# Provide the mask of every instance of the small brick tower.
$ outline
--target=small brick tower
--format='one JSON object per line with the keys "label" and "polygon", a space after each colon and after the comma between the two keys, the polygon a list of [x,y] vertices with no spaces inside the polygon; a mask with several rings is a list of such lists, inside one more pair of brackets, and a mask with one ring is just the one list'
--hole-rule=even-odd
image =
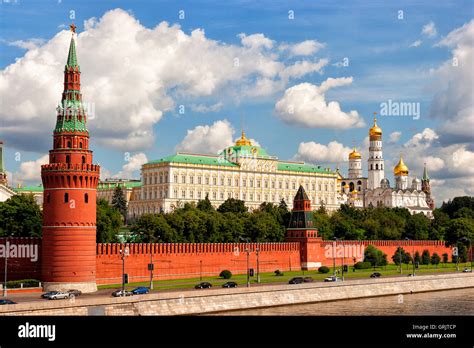
{"label": "small brick tower", "polygon": [[76,289],[86,292],[93,292],[97,290],[96,281],[96,190],[99,178],[100,166],[92,164],[92,152],[89,148],[89,134],[86,127],[87,117],[82,102],[82,96],[80,90],[80,68],[77,61],[74,36],[75,26],[71,24],[72,35],[67,62],[64,74],[64,90],[61,103],[57,108],[57,120],[53,135],[53,147],[49,155],[49,164],[42,165],[41,173],[44,190],[42,256],[42,279],[45,291]]}
{"label": "small brick tower", "polygon": [[300,242],[300,248],[301,268],[304,270],[316,269],[321,266],[321,261],[324,255],[318,255],[321,251],[320,244],[322,242],[322,238],[318,236],[317,230],[314,226],[313,219],[313,213],[311,209],[311,202],[302,186],[300,186],[294,199],[293,208],[287,231],[286,241],[291,242]]}

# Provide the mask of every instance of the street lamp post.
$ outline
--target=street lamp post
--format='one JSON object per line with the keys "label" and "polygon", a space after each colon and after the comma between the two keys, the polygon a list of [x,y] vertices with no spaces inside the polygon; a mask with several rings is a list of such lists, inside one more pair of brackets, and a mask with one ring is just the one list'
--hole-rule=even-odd
{"label": "street lamp post", "polygon": [[200,260],[200,281],[202,281],[202,260]]}
{"label": "street lamp post", "polygon": [[[470,239],[466,237],[463,237],[458,240],[459,241],[465,242],[467,241],[469,242],[469,246],[470,262],[470,271],[473,272],[473,264],[472,243],[471,239]],[[459,257],[459,247],[458,250],[457,263],[458,265]]]}
{"label": "street lamp post", "polygon": [[[7,295],[7,278],[8,260],[9,250],[4,250],[7,252],[5,252],[4,271],[4,278],[3,293],[3,297],[6,297]],[[5,249],[7,249],[8,241],[8,236],[5,240]]]}
{"label": "street lamp post", "polygon": [[345,246],[344,242],[342,243],[343,249],[342,264],[342,281],[344,281],[344,272],[345,256]]}
{"label": "street lamp post", "polygon": [[399,247],[399,260],[400,274],[402,274],[402,256],[401,249],[402,249],[400,245]]}
{"label": "street lamp post", "polygon": [[126,247],[122,250],[120,250],[122,258],[122,296],[125,296],[125,276],[124,278],[125,272],[125,257],[129,255],[129,249],[130,248]]}
{"label": "street lamp post", "polygon": [[259,250],[260,252],[258,245],[256,249],[257,266],[257,283],[260,283],[260,279],[259,264]]}
{"label": "street lamp post", "polygon": [[248,247],[247,247],[245,251],[246,251],[247,255],[247,287],[250,287],[250,274],[249,263],[249,259],[250,251]]}
{"label": "street lamp post", "polygon": [[151,250],[150,253],[150,288],[152,291],[153,287],[153,270],[154,266],[153,261],[153,254]]}
{"label": "street lamp post", "polygon": [[333,275],[336,276],[336,260],[335,262],[336,253],[337,239],[336,237],[333,243]]}

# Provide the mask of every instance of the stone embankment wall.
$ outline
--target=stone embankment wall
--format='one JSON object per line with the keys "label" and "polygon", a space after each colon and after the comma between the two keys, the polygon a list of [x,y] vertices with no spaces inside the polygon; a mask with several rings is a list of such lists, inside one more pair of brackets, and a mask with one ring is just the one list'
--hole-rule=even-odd
{"label": "stone embankment wall", "polygon": [[0,315],[110,315],[114,316],[125,315],[190,315],[204,313],[211,313],[243,309],[318,302],[393,295],[454,289],[474,288],[474,273],[460,273],[455,274],[377,279],[369,279],[348,281],[343,283],[318,283],[294,285],[278,285],[231,289],[203,290],[190,290],[179,292],[157,293],[146,295],[121,298],[104,297],[86,298],[73,300],[41,301],[4,306],[0,306]]}

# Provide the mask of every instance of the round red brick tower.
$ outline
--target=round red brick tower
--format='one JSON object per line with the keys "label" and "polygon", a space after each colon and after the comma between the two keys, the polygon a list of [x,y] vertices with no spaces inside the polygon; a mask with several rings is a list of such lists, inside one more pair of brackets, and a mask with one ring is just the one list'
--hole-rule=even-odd
{"label": "round red brick tower", "polygon": [[49,155],[49,164],[42,165],[41,173],[44,190],[42,256],[42,279],[45,291],[77,289],[83,292],[93,292],[97,290],[96,281],[96,188],[98,184],[100,167],[92,163],[92,152],[89,148],[89,134],[87,128],[87,116],[83,107],[80,89],[80,69],[77,63],[74,36],[75,28],[72,24],[71,29],[73,33],[70,44],[69,52],[64,74],[64,90],[61,103],[57,108],[57,120],[53,135],[53,147]]}

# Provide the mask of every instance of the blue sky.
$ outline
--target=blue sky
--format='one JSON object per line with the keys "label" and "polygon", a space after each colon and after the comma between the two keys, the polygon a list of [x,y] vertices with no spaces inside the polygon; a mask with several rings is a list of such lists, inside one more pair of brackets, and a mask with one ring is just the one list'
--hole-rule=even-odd
{"label": "blue sky", "polygon": [[[461,150],[462,161],[472,156],[472,140],[447,132],[445,124],[455,122],[456,110],[451,115],[439,116],[434,101],[444,91],[451,82],[441,68],[454,57],[454,50],[463,48],[463,42],[454,37],[446,44],[439,44],[454,31],[470,23],[473,16],[472,1],[303,1],[299,2],[255,1],[216,2],[212,1],[4,1],[0,6],[0,67],[4,86],[14,85],[16,79],[24,78],[23,72],[10,72],[18,59],[35,60],[26,56],[37,49],[42,59],[36,57],[36,64],[48,66],[44,74],[50,74],[51,61],[65,62],[68,48],[66,27],[72,20],[78,27],[78,58],[81,65],[84,99],[93,101],[100,111],[100,123],[90,127],[95,160],[111,175],[137,176],[136,165],[128,165],[124,158],[144,153],[136,162],[156,159],[172,153],[177,149],[215,150],[216,145],[196,140],[201,133],[211,137],[222,128],[233,131],[233,139],[238,137],[242,122],[249,138],[257,140],[271,154],[283,159],[296,159],[332,166],[347,166],[339,152],[354,145],[366,152],[365,138],[372,121],[372,113],[380,110],[380,104],[388,101],[420,103],[420,117],[378,117],[384,132],[386,167],[394,164],[402,151],[414,175],[420,175],[423,162],[433,163],[432,176],[438,179],[441,199],[449,198],[448,191],[469,194],[473,191],[472,172],[446,171],[450,164],[439,152],[455,145],[449,152]],[[141,142],[125,131],[110,132],[117,124],[107,111],[115,112],[100,105],[101,97],[86,95],[87,85],[91,86],[102,77],[93,67],[94,53],[84,47],[106,47],[81,35],[94,27],[86,28],[84,22],[96,17],[95,40],[124,40],[119,46],[122,52],[128,50],[128,43],[118,27],[117,37],[107,38],[100,25],[104,15],[114,9],[122,9],[126,15],[139,22],[139,31],[150,31],[165,20],[171,26],[177,24],[188,38],[195,29],[204,30],[204,39],[215,42],[218,48],[211,48],[202,56],[211,61],[210,67],[200,71],[203,62],[196,56],[197,72],[213,74],[212,62],[219,66],[219,55],[229,46],[242,51],[245,44],[240,34],[250,35],[261,34],[259,46],[249,53],[249,57],[261,57],[281,65],[277,70],[304,61],[315,63],[325,60],[325,65],[291,77],[264,95],[244,95],[263,76],[277,81],[276,76],[257,69],[249,74],[214,78],[217,87],[208,93],[196,92],[200,82],[184,76],[194,69],[188,59],[180,77],[163,75],[158,71],[154,81],[132,81],[128,88],[139,89],[141,83],[164,84],[163,96],[149,97],[150,105],[161,114],[150,121],[144,110],[137,111],[136,118],[144,118],[154,135]],[[0,138],[5,140],[7,168],[20,183],[40,182],[30,163],[45,155],[50,147],[52,128],[31,126],[35,122],[54,125],[55,103],[49,106],[49,121],[45,112],[47,105],[37,109],[38,118],[21,108],[18,124],[11,113],[16,111],[10,94],[2,92],[1,101],[5,114],[0,111]],[[354,110],[366,125],[325,126],[302,111],[294,115],[284,115],[277,110],[276,103],[282,100],[282,105],[287,105],[296,95],[285,94],[291,88],[305,83],[316,87],[331,78],[341,82],[327,90],[323,97],[326,104],[334,100],[346,115]],[[290,54],[291,47],[305,41],[323,45],[302,54]],[[49,96],[56,94],[56,104],[60,99],[62,80],[51,79]],[[218,105],[217,111],[197,112],[190,105]],[[128,113],[139,109],[125,92],[120,100],[131,106]],[[305,96],[319,97],[321,93],[305,84]],[[113,141],[114,133],[117,138],[130,136],[129,146]],[[27,87],[21,100],[42,91]],[[25,121],[31,128],[20,131],[11,129]],[[113,81],[126,85],[130,80],[125,76]],[[31,68],[24,62],[15,68],[24,71]],[[166,51],[153,53],[158,59],[165,58]],[[345,58],[349,61],[348,66],[335,66]],[[212,128],[215,123],[227,119],[227,124]],[[179,114],[179,105],[185,105],[185,114]],[[336,142],[341,147],[329,147],[330,142]],[[211,127],[207,129],[195,131],[198,126]],[[185,19],[179,19],[180,11],[184,11]],[[119,121],[131,122],[125,115]],[[466,29],[464,35],[469,39],[470,31]],[[160,33],[155,33],[154,39],[159,41]],[[56,65],[60,75],[64,67]],[[461,177],[464,185],[454,181]],[[289,11],[294,14],[294,19],[289,18]],[[69,19],[74,10],[75,20]],[[46,56],[50,41],[52,48]]]}

